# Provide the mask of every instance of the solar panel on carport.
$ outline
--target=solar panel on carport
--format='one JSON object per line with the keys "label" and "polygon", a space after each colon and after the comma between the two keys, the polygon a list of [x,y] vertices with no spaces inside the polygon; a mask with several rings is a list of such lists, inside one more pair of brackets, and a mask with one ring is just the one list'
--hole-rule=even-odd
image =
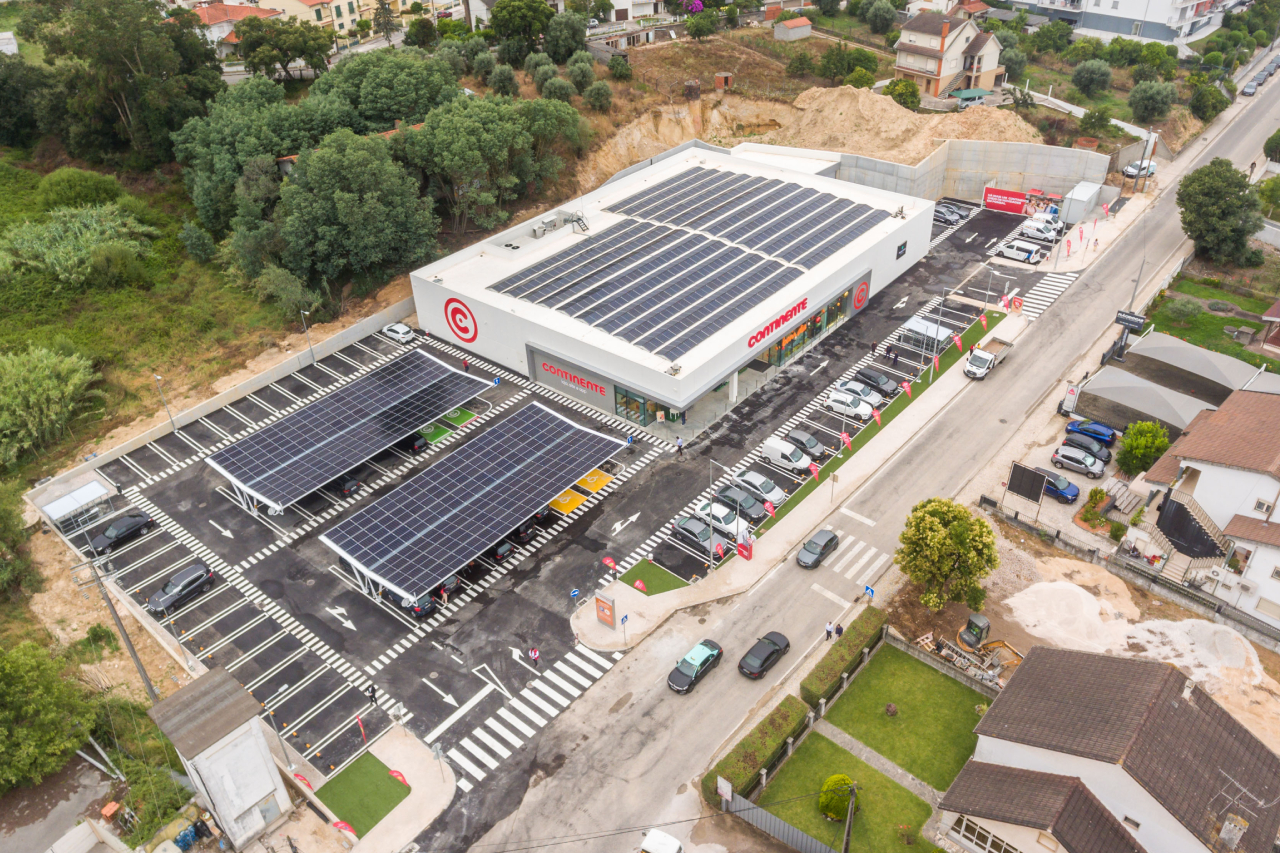
{"label": "solar panel on carport", "polygon": [[531,403],[470,441],[384,497],[327,531],[319,538],[355,568],[401,594],[417,598],[435,588],[627,444],[621,441],[579,426],[538,403]]}
{"label": "solar panel on carport", "polygon": [[206,461],[241,489],[277,510],[285,508],[481,393],[489,383],[449,367],[420,350],[414,350],[208,457]]}

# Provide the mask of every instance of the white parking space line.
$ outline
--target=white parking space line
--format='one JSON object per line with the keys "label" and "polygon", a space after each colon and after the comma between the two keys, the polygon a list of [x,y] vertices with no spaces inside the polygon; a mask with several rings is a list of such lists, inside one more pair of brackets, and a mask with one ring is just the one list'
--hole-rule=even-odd
{"label": "white parking space line", "polygon": [[870,560],[876,552],[876,548],[869,548],[845,575],[847,579],[852,579]]}
{"label": "white parking space line", "polygon": [[[488,718],[485,724],[510,743],[513,747],[518,748],[522,746],[524,742],[519,739],[507,728],[493,718]],[[531,729],[528,736],[532,736],[533,733]]]}
{"label": "white parking space line", "polygon": [[842,506],[840,509],[842,513],[866,525],[874,527],[876,522],[847,508]]}
{"label": "white parking space line", "polygon": [[481,728],[477,728],[473,730],[472,735],[481,741],[500,757],[504,759],[511,756],[511,751]]}
{"label": "white parking space line", "polygon": [[[866,546],[866,543],[859,541],[854,548],[842,557],[838,563],[833,563],[832,570],[838,574],[842,572],[847,564]],[[848,541],[854,541],[851,537]]]}
{"label": "white parking space line", "polygon": [[815,583],[810,588],[843,608],[848,608],[850,603],[834,593]]}
{"label": "white parking space line", "polygon": [[460,767],[478,781],[482,781],[487,774],[459,752],[456,748],[450,750],[445,754]]}

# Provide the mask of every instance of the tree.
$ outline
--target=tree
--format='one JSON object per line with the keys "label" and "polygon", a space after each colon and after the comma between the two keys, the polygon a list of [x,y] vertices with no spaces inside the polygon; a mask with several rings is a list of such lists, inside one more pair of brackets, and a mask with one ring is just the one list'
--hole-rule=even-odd
{"label": "tree", "polygon": [[70,167],[62,167],[42,178],[35,192],[35,202],[41,210],[48,211],[60,208],[71,208],[104,204],[114,201],[125,192],[114,175],[108,175]]}
{"label": "tree", "polygon": [[1170,83],[1142,82],[1136,85],[1130,93],[1129,104],[1136,122],[1145,123],[1161,119],[1168,114],[1176,95],[1175,85]]}
{"label": "tree", "polygon": [[1135,83],[1151,82],[1159,79],[1160,75],[1159,71],[1155,68],[1149,65],[1143,64],[1135,65],[1132,71],[1132,78]]}
{"label": "tree", "polygon": [[[1188,106],[1193,115],[1206,123],[1210,121],[1229,106],[1230,102],[1224,94],[1214,85],[1205,84],[1198,87],[1189,102]],[[1280,149],[1273,147],[1270,151],[1280,155]],[[1264,144],[1264,154],[1268,150]],[[1268,159],[1273,159],[1268,152]],[[1271,144],[1270,138],[1267,144]]]}
{"label": "tree", "polygon": [[373,27],[372,22],[368,19],[360,19],[355,22],[354,27],[360,38],[366,37],[371,32]]}
{"label": "tree", "polygon": [[558,69],[553,65],[544,65],[538,67],[533,74],[533,81],[536,89],[540,95],[547,82],[558,77]]}
{"label": "tree", "polygon": [[867,89],[871,88],[875,82],[874,75],[870,73],[863,68],[857,68],[844,79],[843,84],[854,88]]}
{"label": "tree", "polygon": [[632,79],[633,71],[626,58],[619,56],[611,57],[607,66],[611,76],[616,80],[623,81]]}
{"label": "tree", "polygon": [[1268,138],[1264,144],[1264,152],[1268,160],[1275,161],[1280,161],[1280,130],[1278,130]]}
{"label": "tree", "polygon": [[1140,55],[1140,62],[1158,70],[1162,68],[1164,63],[1170,58],[1164,49],[1164,45],[1158,42],[1149,42],[1143,45]]}
{"label": "tree", "polygon": [[999,62],[1006,70],[1007,78],[1011,80],[1021,79],[1029,59],[1024,52],[1016,48],[1010,48],[1001,52]]}
{"label": "tree", "polygon": [[523,62],[523,70],[532,80],[537,68],[554,64],[550,57],[544,53],[537,52],[528,54]]}
{"label": "tree", "polygon": [[884,40],[887,48],[893,50],[896,44],[900,38],[902,33],[901,29],[894,29],[884,35]]}
{"label": "tree", "polygon": [[1086,36],[1076,39],[1062,55],[1063,59],[1068,62],[1075,63],[1107,57],[1108,48],[1099,37]]}
{"label": "tree", "polygon": [[1108,135],[1112,129],[1110,109],[1106,107],[1099,107],[1086,112],[1079,122],[1080,131],[1092,137],[1098,137]]}
{"label": "tree", "polygon": [[217,247],[210,233],[194,222],[186,222],[179,236],[189,256],[198,262],[206,263],[212,260],[216,255]]}
{"label": "tree", "polygon": [[1220,70],[1223,66],[1224,56],[1221,52],[1210,52],[1205,54],[1202,60],[1202,67],[1206,69]]}
{"label": "tree", "polygon": [[427,48],[434,44],[438,37],[434,22],[428,17],[420,17],[410,22],[402,42],[407,46]]}
{"label": "tree", "polygon": [[500,38],[519,38],[532,48],[539,36],[548,31],[548,24],[557,16],[553,8],[543,0],[497,0],[490,10],[489,25]]}
{"label": "tree", "polygon": [[94,723],[96,712],[77,680],[62,677],[63,663],[51,657],[47,650],[31,642],[24,642],[11,649],[0,648],[0,726],[6,734],[0,741],[0,794],[18,785],[33,785],[62,768],[75,750],[85,743]]}
{"label": "tree", "polygon": [[701,41],[714,34],[717,26],[717,17],[714,12],[702,11],[687,18],[685,22],[686,33],[696,41]]}
{"label": "tree", "polygon": [[1072,26],[1063,20],[1056,20],[1040,27],[1031,38],[1034,48],[1038,51],[1060,53],[1068,49],[1073,31]]}
{"label": "tree", "polygon": [[910,110],[916,110],[920,104],[920,94],[917,84],[913,81],[905,79],[896,79],[887,84],[883,90],[883,94],[890,96],[894,101]]}
{"label": "tree", "polygon": [[598,112],[605,113],[611,109],[612,99],[612,90],[607,82],[600,80],[589,85],[582,93],[584,102]]}
{"label": "tree", "polygon": [[422,15],[424,10],[423,4],[417,0],[413,0],[415,1],[409,5],[409,12],[413,15]]}
{"label": "tree", "polygon": [[840,5],[840,0],[818,0],[817,4],[820,12],[825,17],[832,18],[838,14]]}
{"label": "tree", "polygon": [[1147,470],[1163,455],[1170,445],[1167,430],[1158,423],[1144,421],[1132,424],[1124,433],[1116,458],[1119,469],[1126,474],[1132,476]]}
{"label": "tree", "polygon": [[806,51],[796,53],[789,61],[785,68],[785,72],[788,76],[795,77],[799,77],[813,74],[817,71],[811,55]]}
{"label": "tree", "polygon": [[595,60],[590,51],[584,50],[576,50],[570,57],[566,64],[567,68],[576,65],[584,65],[590,68],[594,68]]}
{"label": "tree", "polygon": [[251,288],[261,302],[274,302],[279,308],[283,316],[292,319],[298,317],[299,312],[311,312],[322,302],[322,295],[308,288],[302,280],[290,272],[275,265],[267,265],[262,273],[251,282]]}
{"label": "tree", "polygon": [[491,53],[486,52],[476,56],[472,63],[472,70],[474,75],[483,83],[488,84],[489,75],[496,68],[497,62],[495,58]]}
{"label": "tree", "polygon": [[556,64],[563,64],[577,51],[586,49],[586,21],[582,16],[571,13],[563,13],[554,16],[548,26],[543,48],[547,56]]}
{"label": "tree", "polygon": [[245,60],[246,69],[252,73],[270,76],[281,74],[288,79],[293,79],[292,64],[300,61],[317,74],[327,70],[329,56],[333,48],[332,31],[307,22],[293,19],[246,17],[236,23],[235,32],[241,46],[241,53]]}
{"label": "tree", "polygon": [[845,49],[840,45],[830,45],[823,53],[817,68],[817,76],[828,79],[834,85],[850,74],[855,66],[851,63],[851,52]]}
{"label": "tree", "polygon": [[865,15],[866,22],[873,33],[882,35],[889,32],[896,20],[896,14],[893,6],[886,0],[875,0]]}
{"label": "tree", "polygon": [[53,73],[44,66],[31,63],[17,55],[0,54],[0,145],[22,147],[32,143],[39,137],[38,106],[53,83]]}
{"label": "tree", "polygon": [[0,462],[8,466],[14,465],[25,455],[63,437],[72,420],[83,415],[90,402],[102,396],[91,388],[100,378],[87,357],[73,353],[65,354],[32,344],[25,350],[0,355],[0,424]]}
{"label": "tree", "polygon": [[544,84],[541,91],[541,96],[546,99],[559,100],[568,104],[577,93],[577,89],[570,81],[559,77],[553,77]]}
{"label": "tree", "polygon": [[580,64],[567,66],[566,76],[579,94],[583,93],[586,89],[596,81],[595,74],[591,66]]}
{"label": "tree", "polygon": [[200,18],[185,8],[168,9],[160,0],[50,0],[29,7],[18,27],[19,36],[42,44],[47,62],[56,63],[66,85],[61,136],[73,155],[99,158],[129,147],[141,165],[172,160],[171,135],[190,118],[204,114],[206,103],[225,87],[215,51],[202,34]]}
{"label": "tree", "polygon": [[854,69],[859,68],[866,70],[870,74],[875,75],[879,67],[879,63],[875,54],[870,51],[863,48],[855,48],[848,54],[849,71],[851,74]]}
{"label": "tree", "polygon": [[1028,92],[1016,87],[1007,87],[1003,90],[1005,102],[1012,105],[1016,113],[1020,114],[1023,109],[1030,111],[1036,108],[1037,104],[1033,96]]}
{"label": "tree", "polygon": [[519,89],[514,70],[510,65],[496,65],[494,69],[488,76],[487,84],[495,94],[514,98],[519,96]]}
{"label": "tree", "polygon": [[317,149],[303,151],[282,190],[277,214],[286,248],[282,259],[287,270],[305,281],[322,278],[332,281],[379,267],[404,267],[424,262],[434,254],[438,222],[431,210],[431,200],[419,198],[419,185],[391,158],[387,142],[380,137],[362,137],[344,128],[324,138]]}
{"label": "tree", "polygon": [[994,533],[987,522],[973,516],[966,507],[945,498],[930,498],[914,506],[899,537],[901,546],[895,553],[897,565],[911,581],[922,588],[921,601],[930,611],[938,611],[948,602],[965,602],[971,610],[981,610],[986,594],[979,582],[999,566]]}
{"label": "tree", "polygon": [[592,0],[589,11],[590,16],[600,21],[609,21],[615,8],[611,0]]}
{"label": "tree", "polygon": [[1177,191],[1176,200],[1181,213],[1181,223],[1185,232],[1195,243],[1197,253],[1219,263],[1244,259],[1248,247],[1248,239],[1262,227],[1262,219],[1259,213],[1260,202],[1250,184],[1247,173],[1235,168],[1229,159],[1215,158],[1211,163],[1184,176]]}
{"label": "tree", "polygon": [[844,774],[836,774],[827,778],[821,787],[818,806],[821,813],[830,820],[844,821],[848,817],[850,801],[855,795],[855,784],[851,778]]}
{"label": "tree", "polygon": [[1107,63],[1101,60],[1091,60],[1080,64],[1074,69],[1072,76],[1072,83],[1081,93],[1091,98],[1109,87],[1111,82],[1111,70]]}
{"label": "tree", "polygon": [[497,58],[500,64],[510,65],[513,69],[522,65],[529,52],[529,45],[521,39],[514,39],[508,38],[500,41],[498,45]]}
{"label": "tree", "polygon": [[414,123],[422,121],[430,110],[456,97],[461,93],[453,68],[440,55],[429,56],[416,48],[395,51],[379,50],[351,55],[313,83],[310,96],[303,103],[316,95],[339,95],[351,105],[368,124],[368,129],[377,131],[391,129],[397,120]]}

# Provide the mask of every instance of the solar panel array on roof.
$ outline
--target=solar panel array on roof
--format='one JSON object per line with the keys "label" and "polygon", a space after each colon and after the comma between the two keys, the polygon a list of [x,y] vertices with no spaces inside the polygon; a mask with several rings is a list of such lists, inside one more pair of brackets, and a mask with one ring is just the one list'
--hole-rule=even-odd
{"label": "solar panel array on roof", "polygon": [[320,539],[361,570],[402,593],[417,598],[429,592],[626,445],[621,441],[579,426],[537,403],[531,403],[471,440],[400,487],[323,534]]}
{"label": "solar panel array on roof", "polygon": [[733,172],[698,167],[689,169],[625,198],[605,210],[626,216],[625,220],[489,287],[493,290],[553,308],[656,354],[674,360],[890,216],[887,212],[796,184]]}
{"label": "solar panel array on roof", "polygon": [[472,398],[489,386],[485,381],[454,370],[418,349],[414,350],[207,457],[208,463],[238,486],[276,509],[283,509]]}

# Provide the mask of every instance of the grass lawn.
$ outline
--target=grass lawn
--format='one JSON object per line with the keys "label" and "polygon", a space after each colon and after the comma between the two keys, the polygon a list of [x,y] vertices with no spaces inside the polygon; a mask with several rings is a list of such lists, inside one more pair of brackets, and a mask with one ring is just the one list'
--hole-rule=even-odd
{"label": "grass lawn", "polygon": [[[830,710],[827,717],[829,721],[937,790],[945,791],[976,748],[977,736],[972,733],[980,718],[974,706],[990,702],[985,697],[891,646],[884,646]],[[897,706],[898,714],[891,718],[885,714],[885,705],[891,702]]]}
{"label": "grass lawn", "polygon": [[431,425],[428,429],[421,430],[420,433],[427,441],[433,444],[439,442],[453,431],[451,428],[439,423]]}
{"label": "grass lawn", "polygon": [[362,837],[409,794],[410,789],[389,774],[389,768],[370,753],[366,753],[316,791],[316,796],[342,820],[351,825],[358,837]]}
{"label": "grass lawn", "polygon": [[629,586],[633,586],[637,580],[644,581],[646,595],[654,595],[688,586],[689,584],[666,569],[647,559],[643,559],[621,576],[620,581]]}
{"label": "grass lawn", "polygon": [[1184,277],[1180,277],[1173,286],[1173,291],[1210,300],[1217,300],[1229,302],[1249,312],[1261,315],[1267,311],[1275,300],[1253,298],[1229,292],[1210,286],[1197,283]]}
{"label": "grass lawn", "polygon": [[[761,803],[768,811],[821,842],[836,849],[841,847],[844,823],[827,820],[818,810],[818,794],[824,781],[833,774],[844,773],[854,780],[858,788],[858,810],[852,821],[850,850],[859,853],[887,853],[910,850],[927,853],[936,849],[920,836],[920,830],[931,814],[930,806],[907,790],[872,768],[830,740],[811,732],[761,795]],[[904,825],[911,828],[913,844],[904,846],[898,827]]]}
{"label": "grass lawn", "polygon": [[458,408],[450,412],[443,416],[443,420],[457,427],[461,427],[477,416],[474,413],[464,408]]}
{"label": "grass lawn", "polygon": [[[1237,358],[1256,367],[1266,366],[1269,371],[1280,371],[1280,361],[1254,353],[1227,336],[1222,329],[1228,325],[1238,327],[1248,325],[1260,330],[1264,328],[1263,323],[1243,321],[1237,318],[1218,316],[1204,311],[1185,324],[1176,323],[1167,315],[1165,308],[1171,300],[1166,296],[1149,315],[1157,331],[1164,332],[1210,350]],[[1220,294],[1224,299],[1228,294]]]}

